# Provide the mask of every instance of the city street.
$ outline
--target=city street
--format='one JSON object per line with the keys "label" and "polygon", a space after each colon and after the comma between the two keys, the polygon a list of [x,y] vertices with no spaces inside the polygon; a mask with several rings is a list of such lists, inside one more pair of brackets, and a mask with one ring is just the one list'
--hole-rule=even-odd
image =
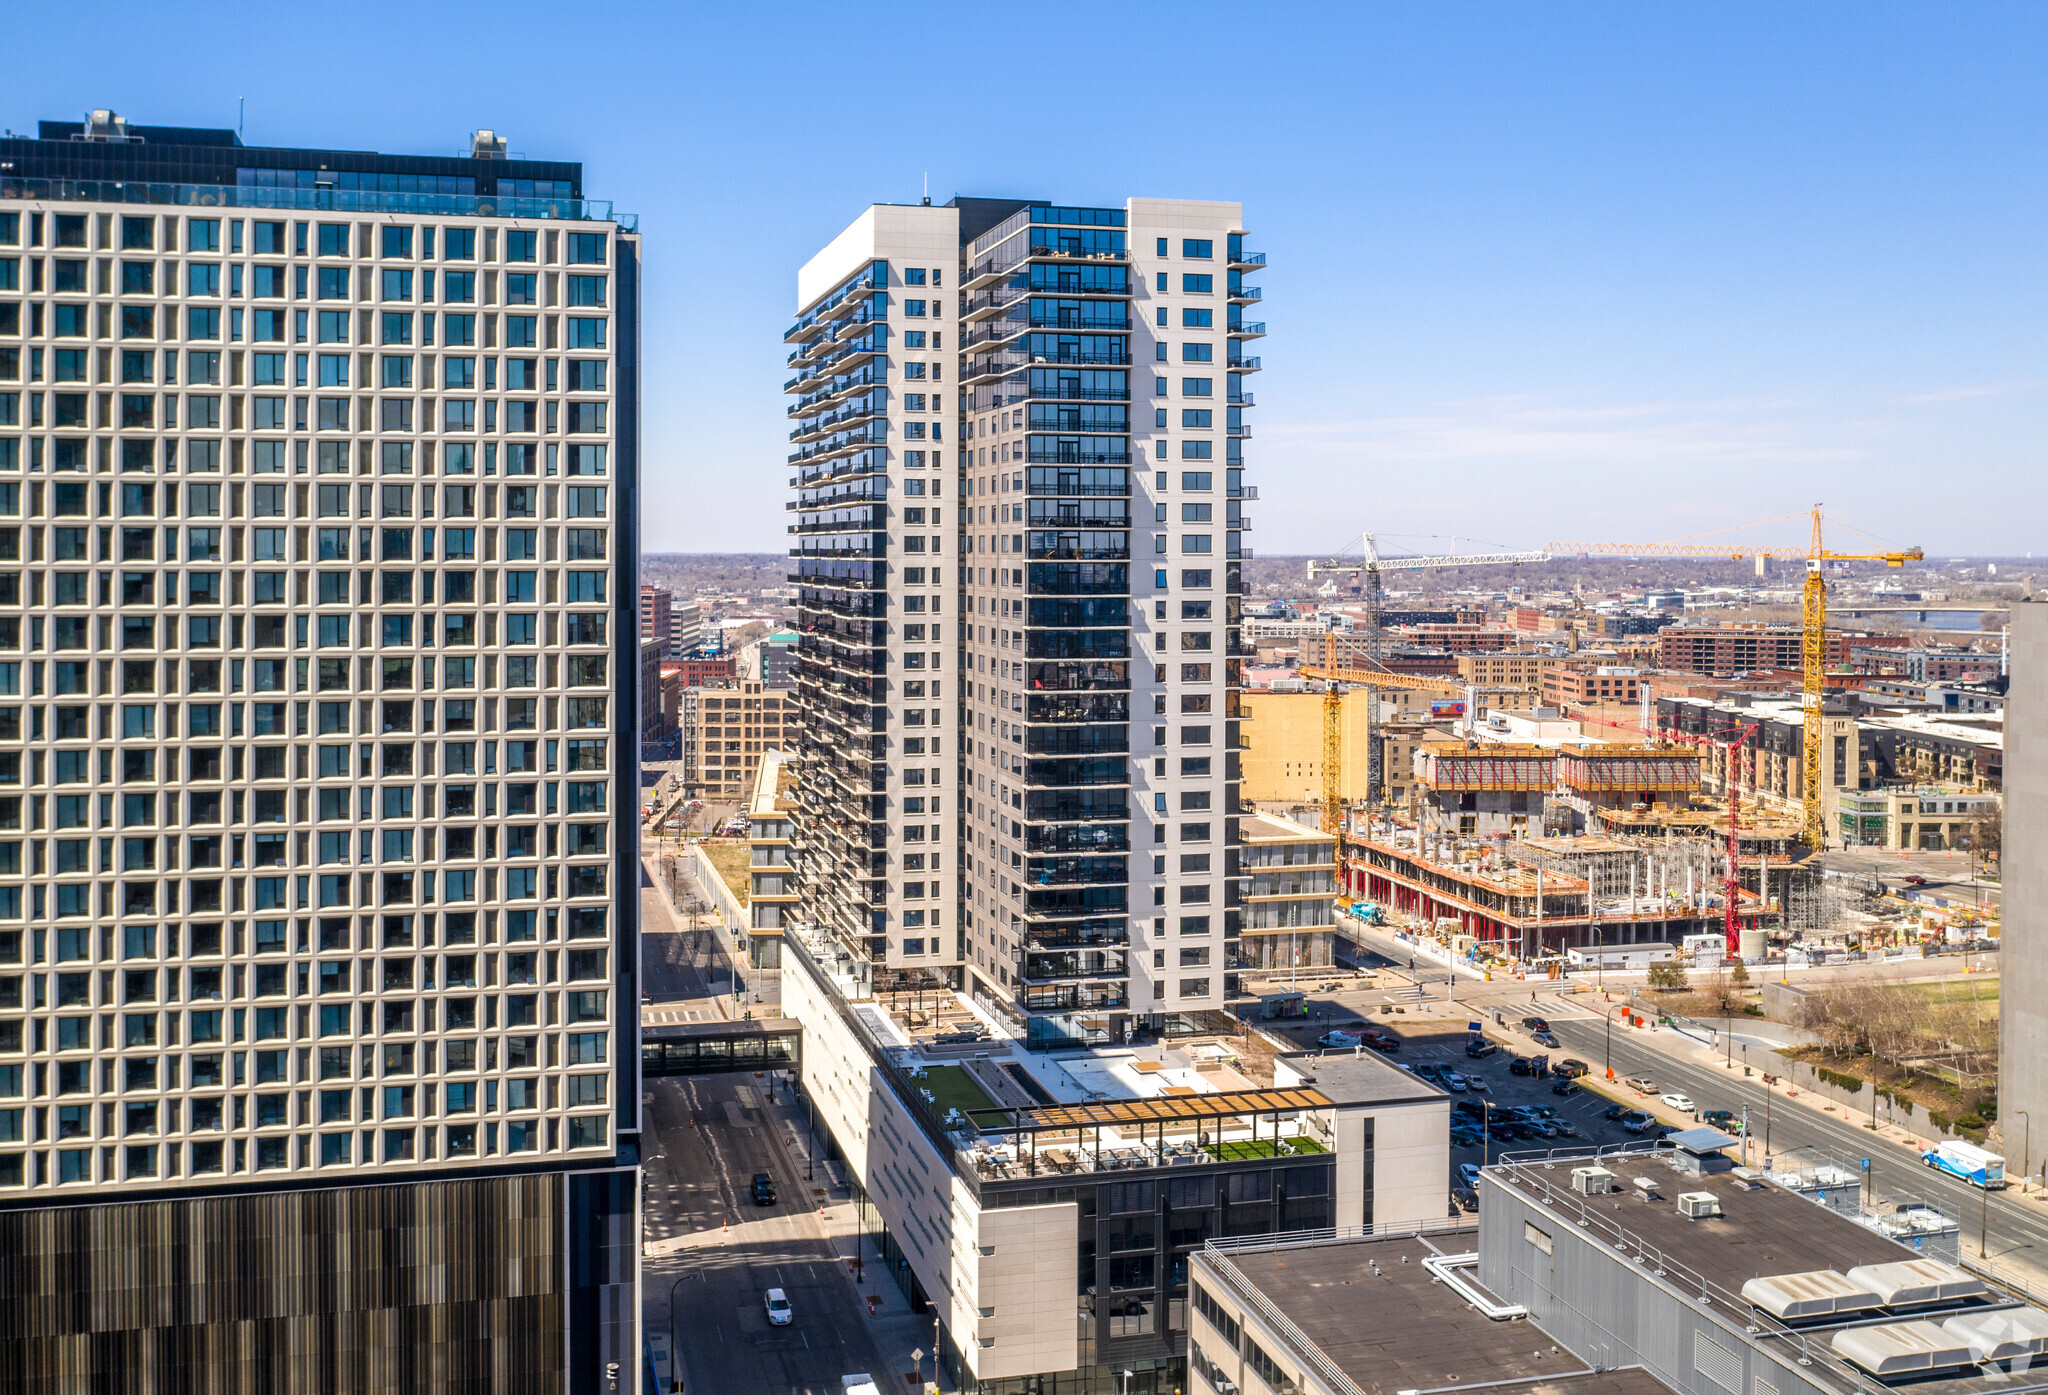
{"label": "city street", "polygon": [[[929,1319],[911,1315],[903,1295],[876,1269],[857,1287],[849,1266],[857,1251],[852,1209],[842,1182],[822,1163],[807,1181],[804,1105],[789,1100],[786,1081],[775,1081],[777,1103],[769,1104],[766,1076],[739,1074],[657,1079],[649,1083],[652,1150],[647,1161],[645,1320],[651,1333],[670,1334],[689,1395],[747,1392],[762,1395],[838,1395],[843,1373],[871,1372],[884,1392],[906,1392],[911,1350],[931,1348]],[[782,1288],[795,1314],[791,1325],[775,1328],[767,1323],[764,1296],[768,1288]],[[778,1195],[773,1205],[757,1206],[750,1196],[751,1178],[760,1171],[770,1174]],[[870,1317],[867,1295],[876,1294],[879,1312]]]}

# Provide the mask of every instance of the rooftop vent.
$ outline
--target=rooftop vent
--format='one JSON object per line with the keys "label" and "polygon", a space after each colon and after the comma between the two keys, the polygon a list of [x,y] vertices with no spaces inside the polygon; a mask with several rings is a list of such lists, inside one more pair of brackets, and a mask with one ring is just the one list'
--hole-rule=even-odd
{"label": "rooftop vent", "polygon": [[1915,1260],[1855,1267],[1846,1273],[1850,1281],[1875,1293],[1886,1307],[1893,1307],[1952,1302],[1984,1295],[1987,1288],[1981,1281],[1956,1266],[1930,1259]]}
{"label": "rooftop vent", "polygon": [[1857,1312],[1882,1306],[1880,1296],[1833,1269],[1755,1278],[1745,1283],[1740,1293],[1744,1300],[1780,1319],[1793,1320],[1826,1315]]}
{"label": "rooftop vent", "polygon": [[471,157],[477,159],[507,159],[506,141],[491,129],[478,129],[473,133]]}
{"label": "rooftop vent", "polygon": [[1851,1329],[1835,1334],[1831,1344],[1838,1355],[1881,1379],[1891,1379],[1975,1364],[1971,1346],[1933,1323],[1925,1320]]}
{"label": "rooftop vent", "polygon": [[1951,1337],[1969,1346],[1976,1361],[1999,1361],[2048,1353],[2048,1314],[2036,1308],[2026,1308],[1953,1316],[1941,1323],[1943,1330]]}
{"label": "rooftop vent", "polygon": [[1618,1182],[1615,1174],[1607,1169],[1594,1166],[1574,1168],[1571,1173],[1571,1183],[1573,1190],[1585,1195],[1600,1195],[1618,1191]]}
{"label": "rooftop vent", "polygon": [[75,138],[87,141],[106,142],[140,142],[140,137],[130,135],[125,119],[110,109],[95,109],[87,114],[83,130]]}
{"label": "rooftop vent", "polygon": [[1680,1214],[1690,1219],[1699,1219],[1721,1216],[1723,1212],[1717,1197],[1713,1193],[1701,1191],[1678,1194],[1677,1207]]}

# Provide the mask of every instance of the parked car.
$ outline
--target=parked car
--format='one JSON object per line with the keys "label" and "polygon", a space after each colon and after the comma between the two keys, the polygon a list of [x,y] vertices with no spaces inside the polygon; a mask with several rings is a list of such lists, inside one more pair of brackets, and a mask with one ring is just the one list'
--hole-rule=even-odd
{"label": "parked car", "polygon": [[1475,1212],[1479,1207],[1475,1189],[1467,1185],[1459,1185],[1451,1189],[1450,1195],[1451,1203],[1456,1212],[1461,1213]]}
{"label": "parked car", "polygon": [[1369,1031],[1364,1038],[1366,1046],[1385,1054],[1390,1054],[1400,1050],[1400,1039],[1383,1033],[1375,1034]]}
{"label": "parked car", "polygon": [[1340,1030],[1334,1030],[1326,1033],[1317,1039],[1317,1045],[1328,1048],[1349,1048],[1361,1045],[1363,1038]]}
{"label": "parked car", "polygon": [[1497,1044],[1481,1038],[1474,1038],[1466,1044],[1465,1053],[1468,1058],[1477,1059],[1483,1059],[1497,1053],[1500,1049]]}
{"label": "parked car", "polygon": [[1490,1093],[1490,1088],[1483,1078],[1475,1074],[1463,1077],[1468,1090],[1476,1094]]}
{"label": "parked car", "polygon": [[1438,1076],[1438,1083],[1445,1089],[1455,1093],[1464,1093],[1468,1087],[1465,1077],[1456,1072],[1447,1071]]}
{"label": "parked car", "polygon": [[1465,1186],[1475,1188],[1481,1170],[1478,1165],[1467,1163],[1459,1165],[1459,1174]]}
{"label": "parked car", "polygon": [[1589,1074],[1590,1070],[1588,1064],[1575,1058],[1566,1058],[1553,1065],[1553,1074],[1562,1078],[1575,1078]]}
{"label": "parked car", "polygon": [[758,1206],[766,1206],[774,1204],[777,1199],[775,1184],[769,1174],[764,1172],[754,1174],[751,1183],[751,1193],[754,1204]]}
{"label": "parked car", "polygon": [[1650,1077],[1641,1075],[1627,1078],[1624,1083],[1630,1089],[1640,1095],[1650,1095],[1658,1093],[1657,1088]]}
{"label": "parked car", "polygon": [[1561,1041],[1551,1032],[1547,1028],[1532,1032],[1531,1036],[1533,1041],[1540,1045],[1553,1049],[1561,1048]]}
{"label": "parked car", "polygon": [[1571,1078],[1561,1078],[1552,1087],[1552,1094],[1561,1097],[1571,1097],[1583,1091]]}
{"label": "parked car", "polygon": [[1577,1127],[1568,1120],[1559,1119],[1552,1121],[1562,1137],[1578,1137]]}
{"label": "parked car", "polygon": [[1534,1074],[1534,1067],[1531,1059],[1517,1056],[1511,1060],[1509,1068],[1511,1074],[1518,1076],[1529,1076]]}
{"label": "parked car", "polygon": [[1602,1117],[1607,1120],[1612,1121],[1620,1120],[1624,1114],[1630,1112],[1626,1106],[1615,1102],[1605,1107],[1602,1112]]}
{"label": "parked car", "polygon": [[1673,1092],[1661,1095],[1661,1102],[1671,1108],[1680,1112],[1690,1114],[1696,1107],[1690,1097],[1678,1092]]}
{"label": "parked car", "polygon": [[1630,1110],[1622,1115],[1620,1121],[1624,1129],[1630,1133],[1641,1134],[1654,1127],[1656,1122],[1652,1116],[1642,1110]]}
{"label": "parked car", "polygon": [[783,1290],[779,1288],[769,1288],[765,1295],[765,1305],[768,1322],[772,1325],[790,1325],[793,1321],[793,1310]]}

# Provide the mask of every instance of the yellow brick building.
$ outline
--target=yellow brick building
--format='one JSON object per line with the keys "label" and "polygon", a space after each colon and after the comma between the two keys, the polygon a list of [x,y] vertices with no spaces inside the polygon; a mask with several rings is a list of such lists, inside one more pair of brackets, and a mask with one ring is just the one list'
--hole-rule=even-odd
{"label": "yellow brick building", "polygon": [[1545,675],[1564,661],[1556,655],[1514,652],[1460,654],[1457,659],[1459,679],[1481,686],[1519,689],[1533,694],[1541,691]]}
{"label": "yellow brick building", "polygon": [[[1242,798],[1251,801],[1317,802],[1321,799],[1323,697],[1320,693],[1248,691],[1242,695],[1243,710],[1250,719],[1243,732],[1248,745],[1242,757]],[[1343,767],[1340,790],[1344,800],[1364,799],[1367,785],[1367,692],[1356,688],[1342,694]]]}

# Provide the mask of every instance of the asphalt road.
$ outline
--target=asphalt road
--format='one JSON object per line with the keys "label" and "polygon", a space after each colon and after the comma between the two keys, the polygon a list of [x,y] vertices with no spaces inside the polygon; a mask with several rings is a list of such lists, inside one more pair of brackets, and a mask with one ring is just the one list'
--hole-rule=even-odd
{"label": "asphalt road", "polygon": [[[1698,1065],[1655,1050],[1639,1033],[1618,1031],[1612,1035],[1612,1064],[1618,1078],[1647,1073],[1662,1092],[1683,1092],[1701,1110],[1726,1109],[1739,1114],[1747,1104],[1753,1137],[1777,1156],[1800,1147],[1823,1146],[1851,1160],[1872,1159],[1874,1192],[1916,1191],[1942,1201],[1960,1219],[1963,1248],[1972,1255],[1978,1252],[1980,1228],[1988,1218],[1988,1253],[2048,1271],[2048,1204],[2020,1199],[2017,1186],[1989,1194],[1924,1166],[1916,1154],[1859,1126],[1852,1115],[1847,1121],[1767,1094],[1760,1082],[1726,1070]],[[1588,1061],[1599,1074],[1608,1062],[1605,1025],[1596,1017],[1567,1017],[1554,1008],[1548,1019],[1570,1054]]]}
{"label": "asphalt road", "polygon": [[[650,1083],[652,1124],[658,1141],[648,1161],[646,1323],[655,1332],[672,1332],[689,1395],[747,1392],[763,1395],[838,1395],[842,1374],[865,1371],[883,1378],[903,1362],[885,1360],[876,1342],[890,1320],[872,1320],[844,1266],[853,1238],[832,1239],[817,1208],[825,1193],[824,1171],[807,1183],[799,1116],[766,1105],[764,1078],[747,1074],[657,1079]],[[796,1314],[792,1325],[772,1328],[766,1321],[764,1294],[771,1287],[783,1288]],[[751,1177],[763,1171],[775,1179],[779,1200],[769,1207],[755,1207],[749,1194]]]}

